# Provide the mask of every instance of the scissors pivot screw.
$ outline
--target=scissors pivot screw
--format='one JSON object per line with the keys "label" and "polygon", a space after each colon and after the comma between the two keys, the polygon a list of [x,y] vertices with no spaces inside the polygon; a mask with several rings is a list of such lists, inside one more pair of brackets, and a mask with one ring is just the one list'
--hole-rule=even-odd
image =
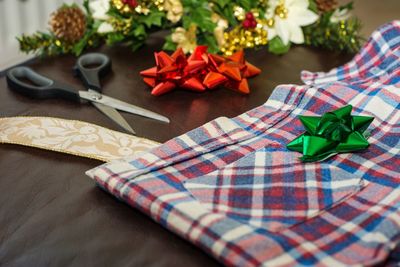
{"label": "scissors pivot screw", "polygon": [[87,90],[90,92],[90,96],[93,101],[97,101],[102,99],[102,94],[101,94],[94,90],[91,89]]}

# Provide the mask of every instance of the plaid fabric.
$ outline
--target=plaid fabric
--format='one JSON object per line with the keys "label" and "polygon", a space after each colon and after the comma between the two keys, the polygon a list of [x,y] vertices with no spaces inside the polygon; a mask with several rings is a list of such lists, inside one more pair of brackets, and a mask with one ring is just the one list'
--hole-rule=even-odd
{"label": "plaid fabric", "polygon": [[[233,119],[219,118],[168,142],[137,158],[125,159],[106,164],[87,172],[100,186],[122,200],[146,213],[159,223],[202,248],[224,264],[231,266],[282,266],[305,265],[334,266],[393,264],[400,261],[400,33],[400,21],[395,21],[382,27],[374,33],[358,55],[350,63],[326,73],[302,72],[305,85],[279,85],[265,104]],[[304,131],[297,115],[319,115],[347,104],[353,105],[353,114],[376,117],[370,127],[369,148],[361,153],[340,154],[323,162],[303,163],[298,160],[300,153],[286,150],[286,144]]]}

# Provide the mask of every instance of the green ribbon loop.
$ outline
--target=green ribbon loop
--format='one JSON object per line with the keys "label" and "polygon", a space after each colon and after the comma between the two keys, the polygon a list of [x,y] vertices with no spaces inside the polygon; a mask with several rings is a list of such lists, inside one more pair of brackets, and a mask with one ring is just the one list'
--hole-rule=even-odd
{"label": "green ribbon loop", "polygon": [[333,111],[325,113],[322,117],[310,116],[298,116],[306,131],[306,132],[296,138],[287,145],[287,149],[303,153],[303,156],[299,158],[304,162],[310,162],[321,161],[340,153],[359,151],[367,148],[369,144],[363,134],[374,118],[367,116],[351,116],[352,106],[348,105]]}

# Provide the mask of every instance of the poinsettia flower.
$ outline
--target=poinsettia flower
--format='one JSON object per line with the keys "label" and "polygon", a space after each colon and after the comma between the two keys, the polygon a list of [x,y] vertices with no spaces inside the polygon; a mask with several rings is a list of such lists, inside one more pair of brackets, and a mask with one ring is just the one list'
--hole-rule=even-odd
{"label": "poinsettia flower", "polygon": [[304,43],[304,35],[301,27],[309,25],[315,22],[318,18],[317,14],[308,9],[309,4],[308,0],[275,0],[270,2],[270,6],[266,13],[266,19],[272,21],[271,26],[266,26],[265,29],[267,30],[269,39],[273,39],[275,36],[279,36],[283,43],[286,45],[290,42],[298,44]]}

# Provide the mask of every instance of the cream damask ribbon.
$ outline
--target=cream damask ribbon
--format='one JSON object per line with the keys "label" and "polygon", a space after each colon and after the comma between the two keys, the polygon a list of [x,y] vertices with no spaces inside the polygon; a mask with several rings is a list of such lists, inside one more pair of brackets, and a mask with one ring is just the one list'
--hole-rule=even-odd
{"label": "cream damask ribbon", "polygon": [[0,118],[0,143],[16,144],[44,149],[54,151],[105,161],[109,161],[128,156],[133,156],[146,151],[159,145],[159,143],[146,139],[111,130],[94,124],[80,121],[48,117],[8,117],[4,118]]}

